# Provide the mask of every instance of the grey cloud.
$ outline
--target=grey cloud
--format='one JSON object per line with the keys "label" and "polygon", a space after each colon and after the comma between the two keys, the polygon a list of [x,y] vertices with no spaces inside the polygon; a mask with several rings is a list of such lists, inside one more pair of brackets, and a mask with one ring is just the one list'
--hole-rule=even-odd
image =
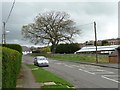
{"label": "grey cloud", "polygon": [[[117,24],[117,3],[112,3],[106,2],[108,3],[102,2],[104,3],[92,2],[88,3],[87,1],[86,3],[80,2],[57,2],[59,3],[53,2],[16,2],[15,6],[12,13],[7,25],[6,26],[6,30],[10,31],[7,35],[8,42],[14,42],[15,39],[19,41],[20,43],[29,44],[22,40],[21,29],[24,24],[28,24],[34,21],[35,16],[39,14],[40,13],[51,10],[64,11],[70,14],[72,19],[75,20],[76,24],[79,25],[89,23],[94,21],[94,19],[97,23],[97,30],[99,34],[98,38],[100,39],[107,38],[107,34],[106,37],[101,35],[104,34],[101,32],[106,32],[105,27],[109,27],[108,26],[110,22],[113,23],[113,27],[116,22]],[[83,42],[83,40],[94,39],[93,25],[88,26],[82,27],[82,33],[76,40],[76,41],[81,42]],[[3,3],[2,14],[3,21],[7,19],[6,18],[10,9],[12,3]],[[81,29],[81,27],[78,28]]]}
{"label": "grey cloud", "polygon": [[108,2],[100,2],[96,4],[96,2],[90,2],[89,4],[85,5],[84,4],[84,9],[86,10],[84,10],[87,14],[92,15],[100,15],[98,16],[102,15],[106,15],[109,16],[113,15],[117,13],[117,7],[118,3]]}

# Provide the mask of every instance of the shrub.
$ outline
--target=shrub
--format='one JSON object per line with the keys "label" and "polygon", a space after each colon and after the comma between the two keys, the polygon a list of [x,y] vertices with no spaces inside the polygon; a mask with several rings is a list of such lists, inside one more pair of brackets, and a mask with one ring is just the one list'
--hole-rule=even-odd
{"label": "shrub", "polygon": [[41,53],[41,51],[39,50],[33,50],[32,53]]}
{"label": "shrub", "polygon": [[22,54],[17,51],[6,47],[2,47],[2,88],[15,88],[16,86],[16,82],[18,74],[20,71],[22,56]]}
{"label": "shrub", "polygon": [[80,49],[79,44],[77,43],[70,43],[72,44],[65,43],[67,44],[62,44],[58,45],[56,49],[56,53],[62,53],[60,54],[67,53],[68,54],[69,53],[73,53],[78,50]]}
{"label": "shrub", "polygon": [[50,47],[42,47],[41,50],[42,53],[45,53],[50,52]]}
{"label": "shrub", "polygon": [[5,47],[16,50],[21,53],[22,53],[22,47],[20,45],[16,44],[2,44],[3,47]]}

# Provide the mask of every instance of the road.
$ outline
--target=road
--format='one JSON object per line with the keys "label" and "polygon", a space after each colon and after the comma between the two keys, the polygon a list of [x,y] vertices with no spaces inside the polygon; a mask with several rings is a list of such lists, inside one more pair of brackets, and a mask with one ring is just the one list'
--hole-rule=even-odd
{"label": "road", "polygon": [[[49,59],[48,58],[50,65],[49,67],[45,67],[43,68],[49,71],[53,72],[58,75],[70,82],[76,87],[74,88],[118,88],[118,84],[120,84],[120,82],[118,80],[118,69],[102,67],[98,66],[89,65],[72,62],[62,61],[55,60]],[[28,56],[24,56],[23,58],[28,58],[23,62],[29,63],[33,63],[33,62],[32,58]]]}

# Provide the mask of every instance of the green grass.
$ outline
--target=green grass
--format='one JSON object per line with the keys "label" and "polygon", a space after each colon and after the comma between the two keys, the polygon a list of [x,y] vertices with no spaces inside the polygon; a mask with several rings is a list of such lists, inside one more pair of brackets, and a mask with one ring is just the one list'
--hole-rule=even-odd
{"label": "green grass", "polygon": [[[36,80],[36,82],[44,83],[45,82],[54,82],[58,85],[52,86],[50,86],[51,88],[55,87],[54,88],[58,87],[59,88],[66,88],[66,86],[74,87],[72,86],[74,85],[72,85],[67,81],[62,78],[57,76],[57,75],[46,70],[41,67],[39,67],[32,65],[28,65],[28,67],[32,68],[30,69],[39,68],[36,70],[32,70],[32,72]],[[48,88],[50,87],[49,86],[45,86],[42,88],[46,88],[44,87]],[[73,89],[72,88],[72,90],[73,90]]]}
{"label": "green grass", "polygon": [[[72,54],[53,54],[55,55],[51,55],[51,58],[62,60],[67,60],[74,61],[87,62],[95,63],[96,62],[96,58],[95,55],[86,55]],[[108,63],[108,58],[105,56],[99,56],[98,59],[99,59],[99,63]]]}
{"label": "green grass", "polygon": [[[43,54],[45,56],[49,58],[53,58],[59,60],[68,60],[66,61],[70,60],[68,61],[74,61],[87,62],[95,63],[96,61],[96,56],[95,55],[85,54]],[[108,63],[109,62],[108,57],[109,56],[102,55],[98,55],[98,59],[99,63]],[[33,54],[30,56],[36,56],[41,55],[41,54]]]}

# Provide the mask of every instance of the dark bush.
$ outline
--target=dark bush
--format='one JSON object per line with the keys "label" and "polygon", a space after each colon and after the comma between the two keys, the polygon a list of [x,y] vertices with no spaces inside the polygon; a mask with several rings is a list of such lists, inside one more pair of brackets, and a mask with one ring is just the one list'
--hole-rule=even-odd
{"label": "dark bush", "polygon": [[15,88],[16,87],[16,83],[17,77],[20,71],[22,56],[22,54],[17,51],[6,47],[2,47],[2,88]]}
{"label": "dark bush", "polygon": [[32,53],[41,53],[41,51],[39,50],[33,50]]}
{"label": "dark bush", "polygon": [[16,44],[2,44],[3,48],[4,47],[10,48],[16,50],[21,53],[22,53],[22,47],[20,45]]}
{"label": "dark bush", "polygon": [[61,53],[61,54],[65,53],[70,54],[68,53],[73,53],[78,50],[80,49],[79,44],[77,43],[73,43],[69,44],[68,43],[64,44],[59,44],[56,49],[56,53]]}

